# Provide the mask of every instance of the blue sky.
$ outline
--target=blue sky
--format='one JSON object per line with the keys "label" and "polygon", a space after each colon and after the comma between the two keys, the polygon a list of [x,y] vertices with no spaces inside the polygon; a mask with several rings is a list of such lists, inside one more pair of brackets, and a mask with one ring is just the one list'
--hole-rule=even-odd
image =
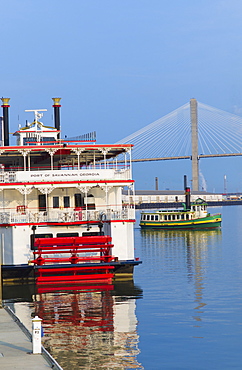
{"label": "blue sky", "polygon": [[[42,122],[49,124],[52,119],[52,97],[62,97],[61,123],[63,135],[73,136],[96,130],[98,143],[110,143],[115,142],[174,110],[194,98],[201,102],[232,113],[242,115],[242,0],[203,0],[199,1],[183,0],[71,0],[67,1],[45,0],[9,0],[1,3],[1,20],[0,24],[1,36],[1,96],[11,97],[10,124],[10,131],[14,132],[19,124],[30,118],[24,109],[48,108]],[[134,174],[137,189],[154,189],[155,177],[159,177],[160,188],[181,189],[183,185],[183,177],[185,173],[191,178],[191,165],[189,161],[134,165]],[[237,160],[219,159],[207,160],[201,163],[200,167],[207,184],[207,191],[223,191],[224,185],[223,176],[227,175],[228,191],[242,190],[241,159]]]}

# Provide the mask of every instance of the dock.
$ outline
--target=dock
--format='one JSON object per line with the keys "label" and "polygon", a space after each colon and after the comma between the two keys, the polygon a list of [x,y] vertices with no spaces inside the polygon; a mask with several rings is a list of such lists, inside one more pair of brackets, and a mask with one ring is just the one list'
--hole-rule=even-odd
{"label": "dock", "polygon": [[5,307],[0,309],[0,367],[2,370],[13,369],[37,370],[52,369],[61,369],[61,368],[42,346],[42,354],[32,354],[32,348],[31,335],[9,308]]}

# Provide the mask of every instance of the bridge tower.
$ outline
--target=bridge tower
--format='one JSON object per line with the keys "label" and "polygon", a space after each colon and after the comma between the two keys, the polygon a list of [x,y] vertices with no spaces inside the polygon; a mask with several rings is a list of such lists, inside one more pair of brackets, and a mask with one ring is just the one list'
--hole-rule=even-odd
{"label": "bridge tower", "polygon": [[199,168],[198,147],[198,130],[197,109],[197,100],[195,99],[190,99],[190,107],[191,127],[191,131],[192,151],[192,190],[197,191],[199,190]]}

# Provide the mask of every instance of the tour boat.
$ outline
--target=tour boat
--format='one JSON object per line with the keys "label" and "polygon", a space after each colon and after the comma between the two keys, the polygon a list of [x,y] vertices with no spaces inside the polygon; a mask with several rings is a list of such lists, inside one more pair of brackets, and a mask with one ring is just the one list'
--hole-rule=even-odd
{"label": "tour boat", "polygon": [[147,211],[141,212],[140,227],[143,229],[198,229],[202,228],[206,229],[217,228],[221,226],[221,220],[222,222],[221,214],[212,214],[208,213],[207,208],[207,203],[203,199],[199,198],[194,202],[190,203],[190,189],[186,187],[186,203],[182,204],[184,206],[182,210],[175,209],[167,210],[157,210],[146,212]]}
{"label": "tour boat", "polygon": [[[38,270],[39,281],[47,281],[45,271],[52,272],[48,275],[59,275],[68,270],[69,279],[71,283],[78,274],[89,279],[91,275],[98,280],[104,270],[106,278],[111,278],[117,274],[132,275],[134,266],[141,263],[134,255],[134,244],[133,227],[135,220],[135,210],[132,204],[122,204],[122,188],[129,189],[132,195],[134,187],[131,170],[131,144],[113,145],[98,145],[94,133],[90,133],[68,140],[61,139],[60,126],[60,98],[53,98],[54,118],[54,126],[45,125],[40,121],[46,109],[27,110],[28,114],[34,114],[34,120],[21,127],[13,134],[17,140],[16,146],[9,145],[9,98],[2,98],[3,117],[1,119],[2,144],[0,148],[0,242],[2,253],[3,277],[27,276],[33,269]],[[122,156],[123,160],[117,160]]]}

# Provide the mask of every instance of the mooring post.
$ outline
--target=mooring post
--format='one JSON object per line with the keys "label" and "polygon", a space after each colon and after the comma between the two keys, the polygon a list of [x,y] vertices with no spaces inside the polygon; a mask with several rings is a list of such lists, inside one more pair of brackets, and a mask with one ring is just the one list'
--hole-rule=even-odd
{"label": "mooring post", "polygon": [[42,319],[37,316],[35,316],[32,320],[32,340],[33,354],[41,354],[41,332],[42,334],[41,325]]}

